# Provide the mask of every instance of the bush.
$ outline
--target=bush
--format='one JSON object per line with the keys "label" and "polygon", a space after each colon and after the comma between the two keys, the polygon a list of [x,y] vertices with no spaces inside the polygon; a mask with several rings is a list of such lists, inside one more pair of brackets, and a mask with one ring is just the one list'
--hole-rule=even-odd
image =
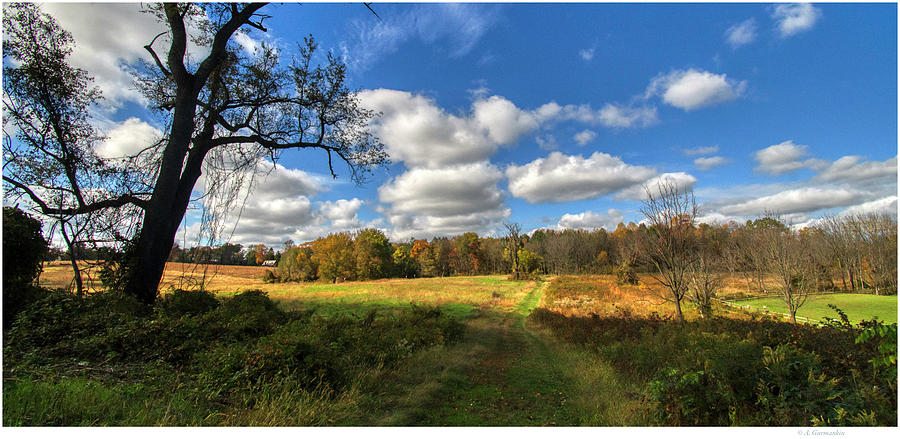
{"label": "bush", "polygon": [[3,251],[2,276],[3,292],[2,296],[3,308],[4,329],[8,329],[18,313],[40,296],[40,291],[32,287],[32,283],[40,272],[42,262],[49,249],[49,245],[42,235],[40,222],[16,207],[3,207]]}
{"label": "bush", "polygon": [[55,357],[101,358],[109,351],[105,343],[98,343],[97,339],[107,334],[119,334],[124,325],[141,320],[146,310],[135,298],[121,293],[107,292],[96,293],[83,298],[60,290],[48,292],[20,313],[13,324],[7,342],[8,352],[13,354],[28,353],[38,353],[48,361]]}
{"label": "bush", "polygon": [[220,305],[219,301],[213,293],[202,290],[192,290],[174,289],[171,293],[159,299],[157,306],[160,311],[166,315],[171,316],[196,315],[204,314],[216,308]]}
{"label": "bush", "polygon": [[683,371],[673,368],[665,368],[649,384],[649,398],[652,405],[651,413],[654,418],[668,425],[730,425],[732,399],[725,383],[714,373],[702,370],[694,371]]}
{"label": "bush", "polygon": [[617,282],[621,284],[638,285],[639,280],[633,266],[626,261],[623,261],[621,264],[617,265],[613,271],[616,276]]}
{"label": "bush", "polygon": [[823,328],[771,320],[705,319],[678,324],[658,319],[624,317],[570,317],[538,307],[528,318],[550,329],[560,338],[594,350],[623,373],[648,383],[646,393],[651,419],[662,424],[695,425],[896,425],[896,372],[890,373],[890,359],[895,345],[881,346],[878,332],[885,333],[888,344],[897,342],[888,329],[872,330],[873,337],[854,344],[857,334],[875,326],[871,321],[849,329],[841,321]]}
{"label": "bush", "polygon": [[831,418],[843,392],[838,387],[838,380],[828,378],[820,372],[821,368],[817,356],[788,345],[779,345],[774,348],[764,346],[763,366],[758,383],[757,400],[759,422],[768,425],[805,425],[814,417]]}
{"label": "bush", "polygon": [[278,308],[277,304],[269,298],[266,292],[259,290],[247,290],[223,301],[221,305],[204,316],[204,321],[211,326],[212,330],[222,333],[222,337],[237,340],[241,340],[263,336],[272,333],[276,328],[289,320],[289,316]]}
{"label": "bush", "polygon": [[266,270],[262,277],[262,281],[266,284],[277,283],[281,282],[281,280],[278,275],[277,275],[271,270]]}
{"label": "bush", "polygon": [[463,325],[445,316],[437,309],[414,307],[395,315],[380,315],[374,312],[362,318],[351,315],[306,317],[293,320],[281,326],[275,331],[251,344],[241,342],[222,345],[197,354],[195,374],[198,385],[210,398],[229,398],[232,392],[239,390],[259,389],[275,381],[287,381],[300,388],[311,390],[324,386],[333,389],[346,389],[360,373],[374,368],[391,367],[414,352],[435,345],[444,345],[460,339]]}

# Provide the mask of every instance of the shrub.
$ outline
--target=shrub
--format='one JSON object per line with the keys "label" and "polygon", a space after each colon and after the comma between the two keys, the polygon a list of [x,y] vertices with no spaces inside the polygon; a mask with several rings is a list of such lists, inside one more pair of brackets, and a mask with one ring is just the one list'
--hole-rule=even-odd
{"label": "shrub", "polygon": [[222,332],[222,337],[240,340],[257,337],[269,334],[279,326],[287,322],[289,318],[287,314],[278,308],[277,304],[269,298],[266,292],[259,290],[247,290],[223,301],[221,305],[204,316],[205,322],[211,326],[212,330]]}
{"label": "shrub", "polygon": [[48,360],[54,357],[102,358],[108,351],[108,345],[102,340],[105,334],[121,332],[122,326],[142,319],[145,309],[135,298],[121,293],[109,292],[96,293],[82,298],[61,290],[55,290],[48,293],[21,312],[14,322],[7,342],[8,352],[16,354],[32,352],[40,354]]}
{"label": "shrub", "polygon": [[649,398],[652,405],[651,415],[665,424],[674,425],[730,425],[732,399],[727,387],[715,373],[703,370],[691,371],[683,371],[673,368],[664,368],[649,384]]}
{"label": "shrub", "polygon": [[157,305],[159,310],[166,315],[172,316],[193,315],[199,315],[204,314],[218,307],[220,303],[214,294],[208,291],[200,290],[193,290],[173,289],[172,293],[160,298]]}
{"label": "shrub", "polygon": [[459,339],[462,333],[462,324],[445,316],[437,309],[414,307],[394,315],[380,315],[373,312],[362,318],[351,315],[299,318],[282,325],[272,333],[251,344],[241,342],[218,346],[196,354],[195,376],[199,387],[211,398],[229,398],[233,391],[258,389],[276,381],[288,381],[297,387],[310,390],[323,386],[334,389],[345,389],[355,377],[373,368],[391,367],[414,352],[435,345],[443,345]]}
{"label": "shrub", "polygon": [[842,392],[838,387],[838,380],[828,378],[820,372],[821,368],[817,356],[788,345],[784,344],[774,347],[764,347],[763,366],[758,384],[757,399],[759,422],[766,425],[806,425],[814,416],[829,417]]}
{"label": "shrub", "polygon": [[32,283],[40,272],[42,261],[49,249],[49,245],[42,235],[41,230],[41,222],[35,219],[16,207],[3,207],[3,253],[2,274],[3,294],[2,294],[4,329],[8,329],[14,320],[15,315],[40,296],[40,290],[31,287]]}
{"label": "shrub", "polygon": [[624,261],[615,267],[614,271],[618,283],[621,284],[638,285],[639,280],[633,266],[628,262],[628,261]]}
{"label": "shrub", "polygon": [[281,282],[281,280],[278,275],[277,275],[271,270],[265,270],[267,271],[263,274],[262,279],[263,283],[269,284],[273,283],[277,283]]}

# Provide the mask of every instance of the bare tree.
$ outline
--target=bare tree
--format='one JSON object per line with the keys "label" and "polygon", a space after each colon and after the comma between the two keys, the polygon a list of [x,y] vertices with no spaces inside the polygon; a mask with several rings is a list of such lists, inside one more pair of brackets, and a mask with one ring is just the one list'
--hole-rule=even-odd
{"label": "bare tree", "polygon": [[696,248],[697,254],[696,261],[688,267],[689,287],[689,300],[694,303],[703,318],[708,318],[712,316],[712,300],[723,284],[723,270],[724,260],[722,256],[724,244],[717,235],[716,231],[707,231],[707,233],[700,233],[699,242]]}
{"label": "bare tree", "polygon": [[796,322],[796,314],[798,310],[806,301],[815,283],[812,257],[802,244],[799,234],[771,215],[763,219],[767,226],[757,228],[755,232],[760,251],[764,258],[765,271],[774,277],[778,283],[780,296],[788,309],[792,322]]}
{"label": "bare tree", "polygon": [[[857,253],[857,248],[853,243],[853,233],[845,220],[834,216],[826,216],[821,224],[825,232],[824,236],[826,245],[831,256],[837,265],[841,276],[843,289],[847,291],[856,289],[855,274],[859,270],[856,270],[856,263],[858,259],[855,253]],[[846,286],[849,276],[850,287]]]}
{"label": "bare tree", "polygon": [[893,216],[879,213],[869,213],[850,216],[845,219],[846,224],[853,234],[861,258],[860,269],[860,274],[867,279],[875,294],[897,292],[897,221]]}
{"label": "bare tree", "polygon": [[645,244],[644,258],[655,270],[649,273],[668,290],[661,296],[675,305],[676,317],[679,322],[684,321],[681,305],[689,286],[689,269],[697,261],[696,242],[694,223],[698,214],[698,208],[692,191],[681,189],[671,178],[658,181],[656,188],[644,187],[645,197],[641,211],[648,223],[648,234]]}

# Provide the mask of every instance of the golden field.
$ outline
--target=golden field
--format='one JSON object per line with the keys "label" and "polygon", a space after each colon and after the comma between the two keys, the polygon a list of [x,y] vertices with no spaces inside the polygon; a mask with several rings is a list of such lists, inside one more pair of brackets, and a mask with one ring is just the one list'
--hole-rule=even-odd
{"label": "golden field", "polygon": [[[457,276],[444,278],[386,279],[336,283],[317,282],[299,283],[294,282],[266,284],[261,280],[264,273],[272,268],[260,267],[186,264],[169,262],[166,267],[159,292],[165,294],[173,288],[193,289],[203,286],[209,290],[225,296],[249,289],[259,289],[267,292],[270,297],[291,307],[318,304],[330,306],[355,305],[397,305],[411,303],[434,305],[461,305],[467,307],[485,306],[510,310],[538,285],[536,281],[524,282],[507,281],[505,275],[483,276]],[[40,279],[40,285],[51,288],[69,288],[73,278],[71,267],[68,263],[56,262],[46,265]],[[88,261],[79,264],[86,268],[82,276],[86,287],[101,288],[96,269]]]}

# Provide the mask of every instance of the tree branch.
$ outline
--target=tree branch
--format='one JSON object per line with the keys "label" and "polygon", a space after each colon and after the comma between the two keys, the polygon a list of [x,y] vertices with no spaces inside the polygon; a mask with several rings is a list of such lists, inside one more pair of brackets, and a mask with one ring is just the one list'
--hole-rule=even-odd
{"label": "tree branch", "polygon": [[172,74],[164,65],[161,60],[153,49],[152,46],[159,37],[166,34],[168,32],[162,32],[157,35],[153,39],[149,44],[144,46],[144,47],[151,55],[160,71],[167,77],[171,78]]}
{"label": "tree branch", "polygon": [[187,9],[182,14],[178,10],[178,5],[171,3],[165,3],[164,8],[169,27],[172,31],[172,40],[168,56],[168,63],[174,80],[178,83],[184,83],[191,77],[184,64],[184,58],[187,48],[187,38],[184,19]]}
{"label": "tree branch", "polygon": [[141,199],[131,194],[120,195],[118,197],[81,205],[75,208],[55,208],[51,207],[28,187],[21,183],[6,176],[2,176],[3,180],[26,193],[30,199],[40,207],[42,213],[48,215],[76,215],[99,211],[108,208],[118,208],[130,204],[142,209],[146,209],[148,204],[146,200]]}

